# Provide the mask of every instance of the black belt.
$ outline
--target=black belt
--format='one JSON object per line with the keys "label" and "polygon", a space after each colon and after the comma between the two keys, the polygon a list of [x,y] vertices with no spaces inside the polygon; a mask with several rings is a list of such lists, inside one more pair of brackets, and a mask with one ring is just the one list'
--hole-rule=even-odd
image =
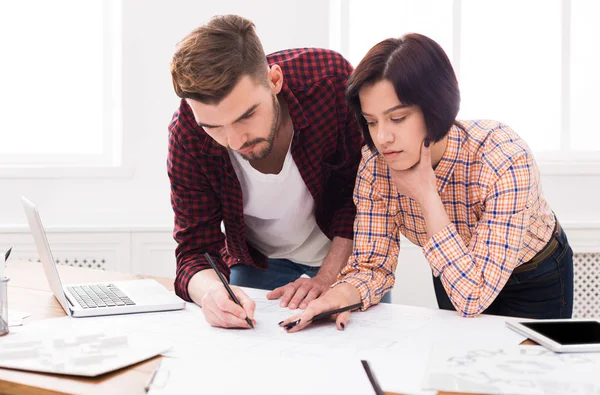
{"label": "black belt", "polygon": [[555,227],[552,236],[544,248],[537,253],[532,259],[525,263],[515,268],[513,271],[514,274],[535,270],[539,264],[540,264],[550,257],[557,250],[560,245],[559,238],[563,231],[557,219],[555,217]]}

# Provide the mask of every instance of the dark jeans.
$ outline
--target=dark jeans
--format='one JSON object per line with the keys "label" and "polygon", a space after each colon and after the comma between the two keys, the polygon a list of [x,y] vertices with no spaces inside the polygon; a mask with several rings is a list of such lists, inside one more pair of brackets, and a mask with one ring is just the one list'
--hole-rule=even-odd
{"label": "dark jeans", "polygon": [[[552,236],[557,238],[559,245],[554,253],[532,270],[511,275],[506,284],[489,307],[483,312],[487,314],[537,319],[548,319],[571,318],[573,307],[574,278],[573,273],[573,253],[565,233],[562,231]],[[439,278],[434,276],[433,282],[439,309],[455,310]]]}
{"label": "dark jeans", "polygon": [[[296,280],[304,274],[312,278],[317,274],[319,267],[313,267],[295,263],[286,259],[268,259],[268,268],[264,270],[241,264],[237,265],[231,267],[230,283],[234,285],[260,289],[271,290],[285,285]],[[388,292],[381,300],[382,303],[391,303],[391,292]]]}

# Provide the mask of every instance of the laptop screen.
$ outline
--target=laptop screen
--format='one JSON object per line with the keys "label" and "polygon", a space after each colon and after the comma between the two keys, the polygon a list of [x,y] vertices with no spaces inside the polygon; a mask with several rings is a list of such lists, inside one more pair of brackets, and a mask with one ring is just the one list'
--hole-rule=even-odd
{"label": "laptop screen", "polygon": [[67,314],[71,316],[71,310],[67,301],[54,259],[53,259],[49,244],[37,209],[35,205],[24,197],[20,197],[24,208],[31,232],[34,239],[40,260],[43,266],[49,284],[55,296]]}

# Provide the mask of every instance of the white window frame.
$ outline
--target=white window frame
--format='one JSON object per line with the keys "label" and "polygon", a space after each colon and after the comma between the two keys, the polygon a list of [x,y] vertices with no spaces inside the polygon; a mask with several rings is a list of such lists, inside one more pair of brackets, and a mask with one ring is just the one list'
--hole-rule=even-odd
{"label": "white window frame", "polygon": [[103,145],[102,154],[94,156],[88,155],[61,155],[59,159],[54,155],[35,155],[35,162],[23,155],[3,155],[4,159],[0,164],[0,179],[97,178],[130,178],[133,174],[131,162],[124,156],[122,126],[122,2],[118,0],[102,1],[104,43],[103,47],[104,55],[103,69],[104,77],[103,114]]}
{"label": "white window frame", "polygon": [[[561,7],[561,74],[561,133],[560,137],[561,145],[561,150],[557,152],[534,152],[540,171],[542,175],[600,175],[600,153],[594,152],[586,152],[568,151],[570,146],[570,112],[571,98],[570,83],[571,41],[571,0],[561,0]],[[330,48],[344,54],[348,54],[350,46],[349,41],[349,0],[330,0],[330,29],[329,44]],[[462,0],[453,0],[452,29],[453,52],[448,54],[452,62],[456,74],[460,81],[461,29],[461,20]]]}

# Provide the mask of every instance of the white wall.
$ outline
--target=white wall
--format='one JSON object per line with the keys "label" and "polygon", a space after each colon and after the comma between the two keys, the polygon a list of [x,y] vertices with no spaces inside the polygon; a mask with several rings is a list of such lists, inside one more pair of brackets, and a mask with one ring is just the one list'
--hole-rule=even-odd
{"label": "white wall", "polygon": [[150,0],[125,0],[123,4],[123,108],[124,160],[130,163],[134,175],[125,178],[65,179],[0,179],[0,228],[26,224],[19,200],[20,194],[28,197],[39,206],[45,224],[49,227],[159,227],[170,228],[173,222],[169,199],[169,185],[166,173],[167,138],[167,126],[179,102],[173,91],[169,71],[169,64],[175,45],[184,35],[216,14],[237,13],[253,20],[267,52],[294,46],[317,46],[324,47],[328,45],[328,12],[318,0],[269,1],[251,2],[242,0],[221,1],[176,0],[172,1]]}
{"label": "white wall", "polygon": [[[179,102],[172,89],[169,71],[169,63],[175,44],[188,32],[215,14],[237,13],[253,20],[267,52],[284,48],[305,46],[328,47],[329,10],[323,0],[264,1],[224,0],[216,2],[192,0],[125,0],[123,4],[123,124],[125,161],[131,165],[133,175],[119,178],[37,179],[0,179],[0,231],[24,227],[26,222],[18,198],[22,194],[38,204],[45,224],[50,228],[85,228],[156,229],[169,233],[172,226],[172,213],[169,201],[169,186],[166,171],[167,125]],[[600,227],[600,210],[597,203],[600,192],[600,175],[559,175],[545,174],[542,178],[546,195],[565,228]],[[433,297],[429,270],[418,248],[406,248],[402,251],[398,272],[399,280],[394,300],[423,305],[433,305]]]}

